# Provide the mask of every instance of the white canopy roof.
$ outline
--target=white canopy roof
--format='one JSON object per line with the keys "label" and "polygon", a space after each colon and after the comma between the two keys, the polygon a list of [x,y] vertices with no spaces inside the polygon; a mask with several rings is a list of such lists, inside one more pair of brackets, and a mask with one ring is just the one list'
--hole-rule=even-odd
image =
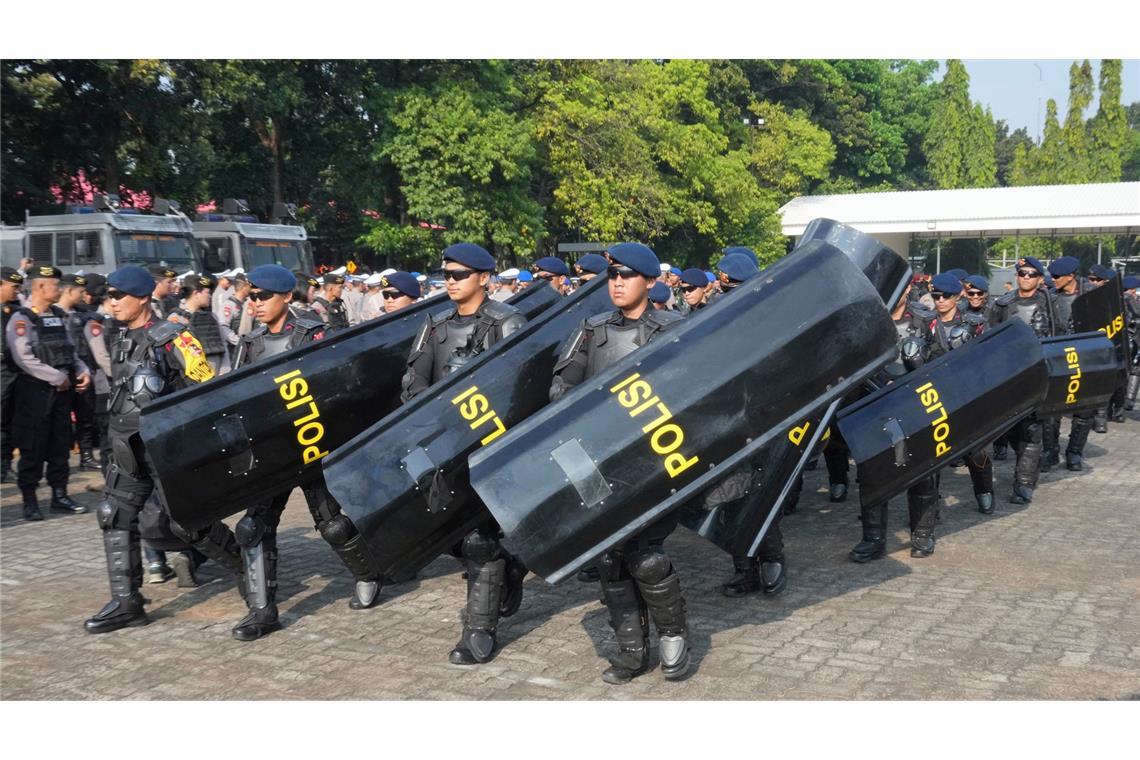
{"label": "white canopy roof", "polygon": [[1035,236],[1106,234],[1127,235],[1140,234],[1140,182],[1118,183],[865,193],[842,195],[808,196],[794,199],[780,209],[784,235],[799,236],[810,221],[822,217],[843,222],[869,234],[902,235],[919,238]]}

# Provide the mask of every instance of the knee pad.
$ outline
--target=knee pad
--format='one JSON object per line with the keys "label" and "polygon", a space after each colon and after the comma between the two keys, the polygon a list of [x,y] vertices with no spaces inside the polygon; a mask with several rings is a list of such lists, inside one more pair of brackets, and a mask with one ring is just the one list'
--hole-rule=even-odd
{"label": "knee pad", "polygon": [[324,539],[331,545],[335,547],[341,547],[348,543],[358,533],[354,525],[348,517],[342,514],[319,524],[318,529]]}
{"label": "knee pad", "polygon": [[203,538],[207,535],[207,531],[203,530],[191,531],[186,529],[172,519],[169,522],[170,531],[174,536],[188,544],[192,545]]}
{"label": "knee pad", "polygon": [[267,531],[267,525],[261,518],[256,516],[247,514],[239,521],[235,527],[235,537],[239,545],[243,548],[257,546]]}
{"label": "knee pad", "polygon": [[469,560],[480,563],[487,563],[499,558],[501,551],[498,540],[494,537],[483,534],[475,530],[464,539],[462,552],[464,557]]}
{"label": "knee pad", "polygon": [[115,518],[119,510],[111,500],[106,498],[98,504],[95,511],[97,522],[100,528],[104,530],[115,528]]}
{"label": "knee pad", "polygon": [[636,580],[642,583],[651,584],[659,583],[669,575],[672,569],[671,560],[661,547],[650,547],[633,554],[629,561],[630,572]]}

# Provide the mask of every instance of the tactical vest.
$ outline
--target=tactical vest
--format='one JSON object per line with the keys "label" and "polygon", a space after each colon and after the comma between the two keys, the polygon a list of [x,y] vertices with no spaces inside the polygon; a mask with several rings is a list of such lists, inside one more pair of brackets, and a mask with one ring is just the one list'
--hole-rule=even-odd
{"label": "tactical vest", "polygon": [[342,299],[338,298],[331,301],[323,297],[315,297],[314,301],[319,302],[324,308],[327,315],[327,325],[330,330],[337,330],[347,328],[349,324],[346,307]]}
{"label": "tactical vest", "polygon": [[320,337],[325,327],[324,323],[318,320],[311,320],[296,317],[290,312],[281,330],[277,333],[270,333],[266,325],[261,324],[242,339],[234,364],[235,368],[247,365],[265,358],[283,353]]}
{"label": "tactical vest", "polygon": [[22,307],[19,311],[33,323],[36,336],[33,347],[33,353],[41,362],[58,370],[70,373],[74,366],[77,353],[69,335],[67,314],[57,306],[52,305],[47,314],[39,315],[29,307]]}
{"label": "tactical vest", "polygon": [[70,336],[80,359],[94,372],[96,368],[94,356],[85,337],[85,328],[88,322],[93,320],[102,322],[103,315],[96,311],[82,311],[77,309],[68,313],[68,327]]}
{"label": "tactical vest", "polygon": [[201,343],[206,354],[214,361],[218,361],[227,352],[227,345],[222,336],[219,323],[211,311],[207,309],[200,309],[192,313],[188,313],[190,330]]}
{"label": "tactical vest", "polygon": [[6,331],[7,325],[11,317],[20,306],[19,300],[11,302],[4,303],[0,309],[0,369],[2,369],[6,377],[11,373],[18,370],[6,347]]}
{"label": "tactical vest", "polygon": [[429,319],[430,346],[422,347],[433,352],[432,384],[459,368],[521,327],[526,322],[515,307],[486,298],[474,315],[460,317],[454,306]]}
{"label": "tactical vest", "polygon": [[181,361],[175,352],[165,350],[165,345],[175,339],[184,328],[168,321],[158,321],[141,328],[129,329],[117,322],[113,335],[108,338],[112,366],[111,391],[108,407],[111,427],[118,432],[131,433],[138,431],[140,411],[154,399],[178,389],[184,384],[180,380]]}
{"label": "tactical vest", "polygon": [[665,310],[656,310],[648,307],[640,318],[632,321],[625,319],[620,310],[596,315],[587,319],[585,323],[587,362],[585,372],[585,379],[591,378],[638,348],[647,344],[668,327],[684,319],[679,314]]}
{"label": "tactical vest", "polygon": [[985,320],[979,314],[966,312],[959,310],[953,319],[947,323],[936,317],[929,325],[929,342],[931,358],[940,356],[962,345],[976,335],[981,327],[985,325]]}
{"label": "tactical vest", "polygon": [[1051,311],[1050,297],[1046,291],[1038,290],[1029,298],[1021,298],[1016,290],[1002,296],[995,304],[1005,310],[1009,318],[1015,317],[1022,320],[1032,328],[1038,337],[1047,337],[1054,334],[1054,329]]}
{"label": "tactical vest", "polygon": [[1086,280],[1079,278],[1077,288],[1073,293],[1057,292],[1053,293],[1053,300],[1057,321],[1056,335],[1073,334],[1072,313],[1072,305],[1077,297],[1087,292],[1088,288]]}
{"label": "tactical vest", "polygon": [[244,303],[235,296],[230,296],[228,300],[235,306],[235,312],[231,318],[229,324],[229,329],[235,334],[239,334],[244,308]]}

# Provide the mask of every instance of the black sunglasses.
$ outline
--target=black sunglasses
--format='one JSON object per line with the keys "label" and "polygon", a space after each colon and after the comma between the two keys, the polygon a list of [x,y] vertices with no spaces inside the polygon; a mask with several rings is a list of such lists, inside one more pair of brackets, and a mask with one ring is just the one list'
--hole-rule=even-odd
{"label": "black sunglasses", "polygon": [[1042,276],[1041,273],[1035,270],[1017,270],[1017,276],[1027,278],[1038,278]]}
{"label": "black sunglasses", "polygon": [[965,294],[969,297],[977,297],[982,296],[988,294],[984,291],[978,290],[967,290]]}
{"label": "black sunglasses", "polygon": [[1091,282],[1102,282],[1106,281],[1106,278],[1099,277],[1090,275],[1087,279]]}
{"label": "black sunglasses", "polygon": [[380,292],[382,296],[385,300],[393,300],[405,295],[405,294],[398,290],[384,290]]}
{"label": "black sunglasses", "polygon": [[610,266],[607,271],[608,279],[613,280],[618,278],[629,279],[641,276],[640,274],[631,268],[623,266]]}
{"label": "black sunglasses", "polygon": [[442,274],[445,280],[452,280],[457,282],[462,281],[473,275],[479,274],[478,270],[464,269],[444,269]]}
{"label": "black sunglasses", "polygon": [[556,278],[558,276],[548,273],[537,273],[533,276],[537,279],[540,279],[546,281],[550,281]]}
{"label": "black sunglasses", "polygon": [[933,300],[947,300],[952,299],[957,297],[957,294],[948,294],[937,292],[932,292],[931,296]]}
{"label": "black sunglasses", "polygon": [[281,294],[265,290],[259,290],[257,291],[252,291],[248,294],[250,299],[255,302],[266,301],[275,296]]}
{"label": "black sunglasses", "polygon": [[688,285],[681,285],[680,290],[684,293],[690,293],[698,289],[698,286]]}
{"label": "black sunglasses", "polygon": [[118,300],[130,294],[117,290],[109,289],[106,294],[107,299],[112,300]]}

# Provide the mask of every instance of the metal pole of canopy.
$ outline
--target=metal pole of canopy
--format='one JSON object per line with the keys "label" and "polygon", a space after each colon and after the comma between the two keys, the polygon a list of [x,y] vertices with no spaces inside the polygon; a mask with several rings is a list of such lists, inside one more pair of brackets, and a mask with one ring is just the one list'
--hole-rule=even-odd
{"label": "metal pole of canopy", "polygon": [[941,254],[940,239],[936,239],[936,274],[941,273]]}
{"label": "metal pole of canopy", "polygon": [[1097,263],[1099,266],[1102,262],[1102,248],[1103,240],[1098,238],[1097,257]]}

